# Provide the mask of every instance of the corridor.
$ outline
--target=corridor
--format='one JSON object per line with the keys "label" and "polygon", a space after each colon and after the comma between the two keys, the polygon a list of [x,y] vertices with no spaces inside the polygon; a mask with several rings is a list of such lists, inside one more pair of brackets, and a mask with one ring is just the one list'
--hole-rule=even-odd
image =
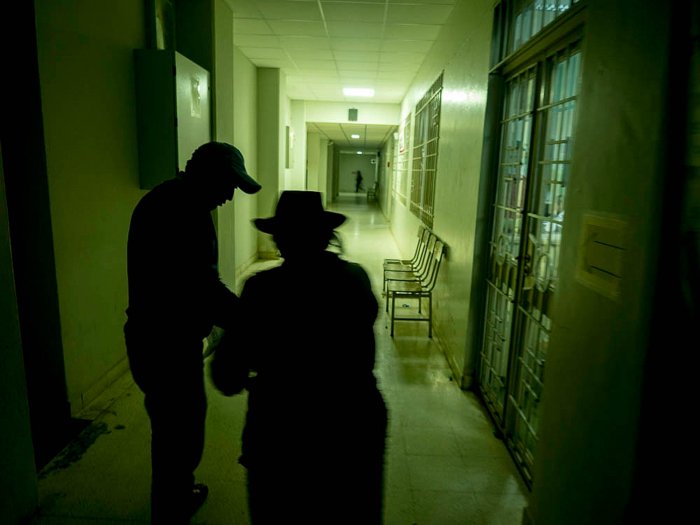
{"label": "corridor", "polygon": [[[376,374],[389,408],[390,422],[386,464],[385,525],[519,525],[527,492],[504,445],[493,434],[491,422],[475,396],[458,388],[436,339],[429,340],[425,323],[399,323],[391,339],[382,307],[375,328],[377,343]],[[41,472],[39,481],[40,511],[36,525],[70,525],[147,523],[149,514],[149,426],[140,392],[128,376],[120,378],[84,415],[94,422]],[[245,406],[245,395],[225,398],[209,385],[208,400],[207,439],[203,460],[197,472],[198,479],[210,486],[209,498],[192,521],[196,524],[231,525],[248,523],[245,495],[245,470],[237,463]],[[377,297],[382,304],[381,259],[400,256],[384,216],[374,204],[368,204],[364,195],[344,194],[329,208],[347,215],[349,220],[339,229],[347,258],[363,265],[370,274]],[[254,264],[251,272],[272,262]]]}

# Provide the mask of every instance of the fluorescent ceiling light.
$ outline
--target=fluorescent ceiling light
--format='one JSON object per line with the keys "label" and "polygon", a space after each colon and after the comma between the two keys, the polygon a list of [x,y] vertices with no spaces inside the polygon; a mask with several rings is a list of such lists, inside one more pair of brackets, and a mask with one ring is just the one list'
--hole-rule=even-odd
{"label": "fluorescent ceiling light", "polygon": [[360,135],[358,134],[351,134],[351,138],[355,139],[359,139],[360,137]]}
{"label": "fluorescent ceiling light", "polygon": [[357,151],[358,156],[359,155],[361,155],[364,153],[361,151]]}
{"label": "fluorescent ceiling light", "polygon": [[343,88],[343,92],[345,96],[371,97],[375,96],[374,95],[374,89],[368,88]]}

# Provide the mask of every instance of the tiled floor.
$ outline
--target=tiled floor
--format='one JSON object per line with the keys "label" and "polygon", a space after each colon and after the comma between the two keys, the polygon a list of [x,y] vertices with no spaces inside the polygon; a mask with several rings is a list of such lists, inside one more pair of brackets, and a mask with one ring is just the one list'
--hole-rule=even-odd
{"label": "tiled floor", "polygon": [[[377,374],[390,411],[385,508],[385,525],[520,525],[527,492],[503,444],[493,436],[491,423],[474,395],[459,389],[436,342],[429,340],[425,323],[400,323],[391,339],[382,307],[376,327],[378,353]],[[44,470],[39,483],[41,511],[35,523],[43,525],[71,525],[144,523],[148,521],[149,459],[149,428],[141,394],[128,377],[124,377],[97,404],[104,409],[88,429]],[[247,524],[243,468],[236,462],[245,407],[245,396],[226,398],[210,389],[206,449],[197,476],[210,486],[210,497],[195,517],[192,523],[215,525]],[[347,257],[363,265],[370,272],[378,297],[381,293],[381,259],[400,255],[383,215],[362,196],[342,195],[332,208],[348,215],[349,221],[340,228]]]}

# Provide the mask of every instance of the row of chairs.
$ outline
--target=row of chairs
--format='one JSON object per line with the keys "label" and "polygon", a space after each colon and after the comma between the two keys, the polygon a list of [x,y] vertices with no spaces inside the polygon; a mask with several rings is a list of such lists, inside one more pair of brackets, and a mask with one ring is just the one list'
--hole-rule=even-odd
{"label": "row of chairs", "polygon": [[[432,308],[433,290],[437,281],[439,269],[445,253],[445,244],[429,229],[422,224],[418,230],[418,237],[414,253],[411,259],[383,259],[383,292],[385,296],[385,310],[390,314],[391,334],[393,338],[395,323],[399,321],[412,321],[427,322],[429,327],[428,334],[432,339]],[[417,300],[417,315],[407,316],[397,316],[396,303],[397,299],[402,305],[407,300]],[[428,302],[427,314],[423,312],[423,302],[426,298]]]}

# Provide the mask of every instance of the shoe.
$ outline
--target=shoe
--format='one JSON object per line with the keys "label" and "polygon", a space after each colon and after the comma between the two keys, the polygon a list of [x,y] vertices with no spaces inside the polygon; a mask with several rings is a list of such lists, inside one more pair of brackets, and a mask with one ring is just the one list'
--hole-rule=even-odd
{"label": "shoe", "polygon": [[193,485],[191,495],[190,512],[190,516],[193,516],[201,507],[206,500],[208,496],[208,486],[202,483],[197,483]]}

